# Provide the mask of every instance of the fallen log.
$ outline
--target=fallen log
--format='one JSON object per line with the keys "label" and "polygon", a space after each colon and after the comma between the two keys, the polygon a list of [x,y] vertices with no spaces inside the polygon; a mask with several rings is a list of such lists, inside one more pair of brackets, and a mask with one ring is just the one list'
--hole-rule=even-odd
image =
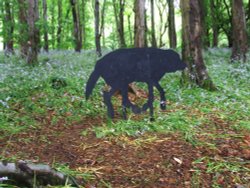
{"label": "fallen log", "polygon": [[66,175],[51,168],[49,165],[39,164],[28,163],[24,161],[19,161],[15,163],[6,162],[2,161],[4,162],[0,162],[0,183],[15,185],[19,186],[32,187],[38,187],[52,185],[50,186],[65,185],[70,185],[73,187],[79,187],[79,186],[73,177]]}

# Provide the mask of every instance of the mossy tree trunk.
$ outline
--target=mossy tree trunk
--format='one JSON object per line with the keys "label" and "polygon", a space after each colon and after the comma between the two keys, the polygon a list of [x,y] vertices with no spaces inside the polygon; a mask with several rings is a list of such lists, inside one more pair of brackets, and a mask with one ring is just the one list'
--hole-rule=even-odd
{"label": "mossy tree trunk", "polygon": [[211,17],[212,18],[211,22],[212,28],[212,36],[213,34],[212,43],[212,47],[216,47],[218,46],[218,42],[219,28],[219,22],[217,18],[218,14],[216,9],[216,5],[217,7],[218,5],[215,0],[210,0]]}
{"label": "mossy tree trunk", "polygon": [[174,0],[168,0],[169,13],[168,14],[168,26],[169,24],[168,32],[170,44],[170,48],[171,48],[175,49],[177,44],[176,34],[175,21],[175,13]]}
{"label": "mossy tree trunk", "polygon": [[18,41],[20,46],[20,53],[22,58],[26,58],[28,53],[28,40],[29,36],[28,31],[28,27],[26,15],[26,9],[27,11],[28,3],[24,0],[18,0],[18,9],[19,33],[22,33],[22,35],[18,37]]}
{"label": "mossy tree trunk", "polygon": [[150,4],[151,16],[151,39],[152,47],[157,47],[157,44],[155,30],[155,23],[154,8],[154,0],[150,0]]}
{"label": "mossy tree trunk", "polygon": [[117,1],[118,0],[113,0],[114,15],[115,15],[116,26],[119,42],[119,47],[121,48],[125,48],[126,46],[124,31],[124,12],[125,4],[125,0],[121,0]]}
{"label": "mossy tree trunk", "polygon": [[206,67],[203,60],[202,51],[202,35],[201,37],[202,32],[201,15],[200,0],[187,0],[181,1],[182,23],[182,57],[188,68],[183,72],[182,80],[183,84],[194,84],[199,86],[205,89],[212,90],[216,89],[211,79],[208,74]]}
{"label": "mossy tree trunk", "polygon": [[48,29],[47,20],[48,22],[47,15],[47,0],[43,0],[43,14],[44,30],[44,49],[47,53],[49,49],[48,36]]}
{"label": "mossy tree trunk", "polygon": [[74,26],[74,30],[73,34],[74,32],[75,49],[76,52],[80,52],[82,47],[82,30],[80,15],[79,4],[78,0],[71,0],[72,11]]}
{"label": "mossy tree trunk", "polygon": [[102,56],[101,48],[100,37],[101,39],[100,28],[100,4],[99,0],[95,0],[95,8],[94,12],[95,18],[95,38],[96,52],[99,57]]}
{"label": "mossy tree trunk", "polygon": [[38,4],[38,0],[29,0],[28,7],[28,14],[27,19],[29,30],[29,40],[28,42],[29,48],[27,56],[27,63],[30,64],[37,63],[38,61],[39,42],[40,42],[39,30],[36,24],[39,18],[39,14],[38,9],[39,11]]}
{"label": "mossy tree trunk", "polygon": [[134,11],[135,9],[135,33],[134,46],[137,47],[144,47],[145,45],[145,0],[135,0]]}
{"label": "mossy tree trunk", "polygon": [[247,40],[246,23],[245,18],[245,14],[242,0],[233,0],[232,12],[233,18],[232,17],[233,29],[233,42],[231,60],[232,62],[237,61],[241,61],[246,62],[246,55],[248,47]]}
{"label": "mossy tree trunk", "polygon": [[4,1],[5,7],[5,20],[3,20],[3,32],[5,48],[5,53],[8,57],[10,54],[14,54],[14,50],[13,46],[14,42],[13,43],[14,25],[13,10],[10,2],[6,0]]}

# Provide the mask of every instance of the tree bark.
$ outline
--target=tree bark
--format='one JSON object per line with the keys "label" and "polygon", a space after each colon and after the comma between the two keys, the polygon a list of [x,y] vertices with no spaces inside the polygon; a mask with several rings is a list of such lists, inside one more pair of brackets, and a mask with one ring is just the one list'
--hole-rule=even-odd
{"label": "tree bark", "polygon": [[163,45],[163,37],[167,30],[168,25],[166,20],[166,22],[165,23],[164,16],[165,18],[164,14],[165,8],[163,8],[167,6],[167,1],[165,1],[159,0],[157,4],[156,3],[158,10],[160,19],[159,23],[160,21],[159,34],[159,47],[161,47],[165,45],[164,43]]}
{"label": "tree bark", "polygon": [[219,26],[217,18],[217,14],[216,7],[217,3],[216,5],[215,0],[211,0],[210,3],[211,12],[212,22],[212,34],[213,32],[212,45],[213,47],[217,47],[218,45],[218,40],[219,30]]}
{"label": "tree bark", "polygon": [[82,0],[82,12],[81,10],[82,14],[82,32],[83,44],[83,48],[85,49],[87,44],[86,29],[86,15],[85,17],[86,11],[86,5],[87,1],[86,0]]}
{"label": "tree bark", "polygon": [[175,21],[175,15],[174,0],[168,0],[169,11],[168,18],[168,26],[169,24],[168,32],[170,44],[170,48],[171,48],[175,49],[177,44],[176,34]]}
{"label": "tree bark", "polygon": [[69,176],[66,175],[51,168],[47,165],[39,164],[27,163],[23,161],[19,161],[15,163],[1,162],[0,163],[0,177],[6,177],[6,180],[2,183],[9,183],[12,185],[17,185],[23,187],[44,187],[49,185],[52,186],[65,185],[66,183],[70,184],[75,187],[79,187],[79,186],[73,177]]}
{"label": "tree bark", "polygon": [[154,0],[150,0],[150,3],[151,7],[150,5],[151,15],[151,39],[152,47],[157,47],[157,44],[155,32],[155,23],[154,19],[155,21],[154,12]]}
{"label": "tree bark", "polygon": [[247,40],[246,24],[245,19],[245,14],[242,0],[233,0],[232,9],[233,21],[232,19],[233,27],[233,42],[231,60],[232,62],[237,61],[241,61],[246,62],[246,55],[248,47]]}
{"label": "tree bark", "polygon": [[248,1],[247,14],[247,22],[250,18],[250,0]]}
{"label": "tree bark", "polygon": [[5,18],[3,26],[4,26],[4,35],[5,51],[5,55],[9,56],[10,54],[14,54],[14,50],[13,46],[14,42],[13,38],[14,30],[14,21],[13,14],[11,10],[10,2],[7,0],[4,1],[5,5]]}
{"label": "tree bark", "polygon": [[57,48],[60,49],[61,45],[61,39],[62,35],[61,37],[62,27],[62,0],[58,0],[57,2],[58,12],[58,21],[57,34],[57,38],[56,36],[57,42]]}
{"label": "tree bark", "polygon": [[209,33],[208,18],[208,7],[209,5],[207,0],[201,0],[203,1],[199,1],[200,6],[201,10],[201,21],[202,27],[201,25],[202,31],[202,47],[205,48],[210,47]]}
{"label": "tree bark", "polygon": [[101,36],[100,31],[100,4],[99,0],[95,0],[95,8],[94,12],[95,20],[95,38],[96,52],[99,58],[100,57],[102,56],[101,47],[100,40]]}
{"label": "tree bark", "polygon": [[188,68],[183,72],[182,79],[182,84],[196,84],[201,87],[205,89],[212,90],[216,89],[212,81],[209,76],[204,63],[202,55],[202,45],[201,32],[202,34],[201,12],[199,0],[185,0],[180,3],[181,7],[182,19],[182,57]]}
{"label": "tree bark", "polygon": [[128,27],[129,37],[130,45],[128,46],[133,46],[133,36],[134,32],[132,32],[131,23],[131,14],[129,14],[128,16],[127,14]]}
{"label": "tree bark", "polygon": [[56,9],[55,3],[57,3],[53,0],[54,1],[51,1],[50,11],[51,19],[51,25],[50,23],[51,27],[50,26],[51,33],[50,31],[51,35],[51,42],[50,42],[52,46],[53,50],[56,46],[56,39],[57,41],[56,30],[55,32],[56,28],[55,26],[56,24],[56,19],[55,12],[56,14],[55,7]]}
{"label": "tree bark", "polygon": [[106,0],[104,0],[103,3],[103,5],[101,11],[101,17],[100,32],[100,36],[102,36],[103,47],[104,45],[105,47],[105,38],[104,34],[105,36],[104,29],[105,25],[105,21],[104,17],[105,19],[105,14]]}
{"label": "tree bark", "polygon": [[18,4],[19,8],[18,12],[19,26],[19,33],[22,33],[22,36],[19,36],[18,39],[20,47],[20,53],[22,58],[26,58],[28,54],[28,42],[29,38],[28,27],[26,15],[26,11],[28,7],[28,3],[24,0],[18,0]]}
{"label": "tree bark", "polygon": [[74,26],[74,30],[73,34],[74,33],[75,49],[76,52],[80,52],[82,47],[82,31],[80,18],[79,7],[78,0],[70,0],[71,4]]}
{"label": "tree bark", "polygon": [[28,9],[28,15],[27,19],[29,30],[29,42],[28,40],[29,47],[27,59],[27,63],[29,64],[33,64],[37,62],[38,62],[38,56],[39,46],[38,48],[39,42],[39,31],[36,25],[35,24],[38,20],[39,19],[38,14],[39,16],[38,7],[38,0],[29,0]]}
{"label": "tree bark", "polygon": [[[125,48],[126,46],[125,38],[124,33],[124,14],[125,0],[119,0],[119,6],[117,6],[117,0],[113,0],[113,5],[115,17],[117,31],[118,35],[119,43],[120,48]],[[117,10],[119,9],[119,14]]]}
{"label": "tree bark", "polygon": [[43,13],[44,29],[44,49],[47,53],[49,49],[48,36],[48,32],[47,17],[47,0],[43,0]]}
{"label": "tree bark", "polygon": [[134,8],[135,14],[135,31],[134,46],[137,47],[144,47],[145,45],[145,11],[144,13],[145,7],[145,0],[135,0]]}

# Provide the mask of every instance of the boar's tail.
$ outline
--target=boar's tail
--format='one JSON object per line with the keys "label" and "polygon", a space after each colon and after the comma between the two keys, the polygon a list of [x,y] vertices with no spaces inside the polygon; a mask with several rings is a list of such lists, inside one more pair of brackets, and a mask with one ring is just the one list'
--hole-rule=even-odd
{"label": "boar's tail", "polygon": [[88,100],[88,99],[91,94],[96,83],[100,76],[100,74],[98,70],[97,72],[96,68],[91,74],[87,82],[85,94],[86,100]]}

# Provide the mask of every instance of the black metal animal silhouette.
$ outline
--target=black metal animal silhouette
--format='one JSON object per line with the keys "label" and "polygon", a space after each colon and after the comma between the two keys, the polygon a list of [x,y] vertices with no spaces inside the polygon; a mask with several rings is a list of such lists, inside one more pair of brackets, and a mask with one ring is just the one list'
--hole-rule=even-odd
{"label": "black metal animal silhouette", "polygon": [[[170,49],[166,50],[154,48],[132,48],[130,49],[119,49],[112,52],[106,55],[97,61],[94,71],[91,74],[87,82],[85,95],[87,100],[91,94],[94,87],[99,77],[102,77],[105,81],[111,88],[110,91],[104,91],[103,96],[105,105],[107,106],[108,111],[108,115],[110,118],[114,118],[114,111],[113,106],[111,102],[111,98],[115,91],[120,90],[122,97],[122,102],[123,116],[126,120],[126,108],[131,108],[134,113],[139,113],[145,111],[149,108],[150,110],[150,116],[153,120],[153,101],[154,99],[153,88],[154,85],[159,91],[161,100],[160,105],[161,109],[166,109],[166,102],[165,93],[162,87],[160,86],[159,81],[167,72],[173,72],[185,69],[186,64],[181,61],[179,54],[174,51]],[[147,102],[143,105],[142,109],[131,103],[128,98],[128,85],[132,82],[143,82],[147,83],[148,87],[149,96]]]}

